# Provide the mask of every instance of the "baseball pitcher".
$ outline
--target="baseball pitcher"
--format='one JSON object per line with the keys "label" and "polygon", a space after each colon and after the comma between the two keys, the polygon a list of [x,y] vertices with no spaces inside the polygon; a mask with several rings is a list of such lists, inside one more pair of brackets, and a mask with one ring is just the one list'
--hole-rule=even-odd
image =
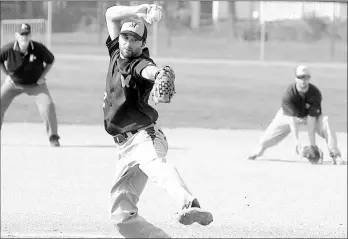
{"label": "baseball pitcher", "polygon": [[46,75],[50,70],[54,61],[54,56],[44,45],[38,42],[31,40],[31,28],[29,24],[24,23],[21,26],[20,32],[16,32],[16,40],[6,45],[1,49],[0,58],[0,65],[6,77],[5,81],[1,87],[1,106],[0,129],[2,124],[5,113],[14,98],[24,93],[30,96],[35,96],[41,117],[45,125],[51,146],[56,147],[60,146],[59,142],[57,118],[54,104],[46,84]]}
{"label": "baseball pitcher", "polygon": [[[263,155],[266,149],[280,143],[291,131],[296,147],[296,151],[299,155],[303,155],[303,148],[315,151],[314,154],[321,155],[316,144],[316,133],[326,140],[327,146],[334,164],[338,163],[342,164],[346,163],[341,159],[341,153],[338,147],[336,134],[329,123],[328,116],[323,115],[321,106],[322,100],[322,95],[320,90],[314,85],[309,83],[311,76],[309,66],[301,65],[296,68],[296,73],[295,82],[289,85],[282,98],[282,105],[275,117],[261,138],[257,149],[253,154],[249,156],[249,159],[255,159]],[[302,146],[299,140],[299,129],[301,125],[307,125],[310,147],[302,147]]]}
{"label": "baseball pitcher", "polygon": [[[149,103],[149,97],[153,97],[154,103],[169,103],[174,95],[175,91],[174,83],[175,73],[170,66],[158,67],[150,56],[149,50],[146,46],[147,28],[143,21],[150,23],[155,22],[155,18],[149,18],[148,12],[155,11],[154,5],[143,4],[136,6],[113,6],[107,9],[105,16],[109,35],[106,42],[110,59],[106,81],[103,105],[104,115],[104,124],[106,132],[113,137],[118,150],[117,165],[114,183],[111,190],[111,219],[121,234],[125,226],[133,225],[133,230],[137,230],[138,210],[137,204],[148,179],[169,193],[181,205],[182,209],[178,214],[178,221],[183,224],[188,225],[196,222],[202,225],[209,225],[213,219],[212,214],[200,208],[198,200],[189,190],[175,168],[167,162],[166,157],[168,146],[166,137],[157,123],[159,114]],[[155,12],[152,12],[152,17],[161,16]]]}

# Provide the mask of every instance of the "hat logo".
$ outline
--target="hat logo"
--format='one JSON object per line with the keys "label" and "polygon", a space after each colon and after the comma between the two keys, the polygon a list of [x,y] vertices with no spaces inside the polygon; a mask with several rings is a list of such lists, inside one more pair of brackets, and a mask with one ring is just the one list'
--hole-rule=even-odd
{"label": "hat logo", "polygon": [[24,29],[28,29],[28,28],[27,24],[22,24],[21,28]]}
{"label": "hat logo", "polygon": [[134,22],[132,22],[131,24],[130,22],[130,27],[135,28],[136,28],[136,27],[138,24]]}

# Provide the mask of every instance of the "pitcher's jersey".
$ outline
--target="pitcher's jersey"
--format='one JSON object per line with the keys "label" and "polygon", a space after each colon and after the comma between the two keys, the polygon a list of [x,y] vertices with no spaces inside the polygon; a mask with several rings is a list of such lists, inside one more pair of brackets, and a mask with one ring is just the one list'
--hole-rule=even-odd
{"label": "pitcher's jersey", "polygon": [[154,84],[154,82],[144,78],[141,75],[142,70],[149,65],[155,65],[154,61],[150,58],[148,48],[144,48],[142,54],[138,57],[131,59],[124,59],[120,58],[120,54],[118,38],[111,40],[110,35],[106,42],[110,58],[109,66],[106,81],[103,106],[104,116],[104,125],[105,129],[110,135],[114,135],[139,129],[155,122],[158,118],[158,112],[152,107],[148,103],[149,96]]}

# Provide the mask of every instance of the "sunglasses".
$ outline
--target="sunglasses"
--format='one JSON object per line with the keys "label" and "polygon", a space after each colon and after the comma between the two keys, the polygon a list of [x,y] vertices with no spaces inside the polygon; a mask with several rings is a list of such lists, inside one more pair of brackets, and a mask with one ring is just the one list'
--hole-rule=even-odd
{"label": "sunglasses", "polygon": [[20,33],[21,36],[29,36],[31,34],[26,32],[24,33]]}
{"label": "sunglasses", "polygon": [[296,77],[299,79],[304,80],[310,79],[312,77],[309,75],[301,75]]}

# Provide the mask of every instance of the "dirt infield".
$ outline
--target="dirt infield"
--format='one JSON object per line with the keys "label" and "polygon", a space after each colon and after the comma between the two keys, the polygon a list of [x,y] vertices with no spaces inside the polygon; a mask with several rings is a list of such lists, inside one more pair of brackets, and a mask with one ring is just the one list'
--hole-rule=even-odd
{"label": "dirt infield", "polygon": [[[313,237],[347,237],[347,166],[332,166],[322,139],[318,139],[318,144],[323,148],[325,156],[324,165],[313,166],[294,157],[293,146],[290,138],[268,151],[262,159],[255,161],[244,160],[249,151],[257,141],[262,131],[248,130],[221,130],[190,128],[180,128],[170,129],[164,128],[170,147],[168,161],[176,165],[189,187],[200,200],[202,205],[214,213],[214,221],[210,226],[202,227],[197,225],[183,226],[174,220],[174,215],[179,207],[166,193],[151,183],[148,184],[139,202],[140,214],[155,227],[160,228],[171,237]],[[111,185],[115,163],[114,157],[115,151],[112,140],[104,132],[102,126],[76,125],[60,125],[62,148],[49,148],[42,124],[4,123],[1,135],[1,233],[3,237],[119,237],[109,220],[108,195]],[[347,155],[347,133],[339,133],[338,137],[343,155]]]}

